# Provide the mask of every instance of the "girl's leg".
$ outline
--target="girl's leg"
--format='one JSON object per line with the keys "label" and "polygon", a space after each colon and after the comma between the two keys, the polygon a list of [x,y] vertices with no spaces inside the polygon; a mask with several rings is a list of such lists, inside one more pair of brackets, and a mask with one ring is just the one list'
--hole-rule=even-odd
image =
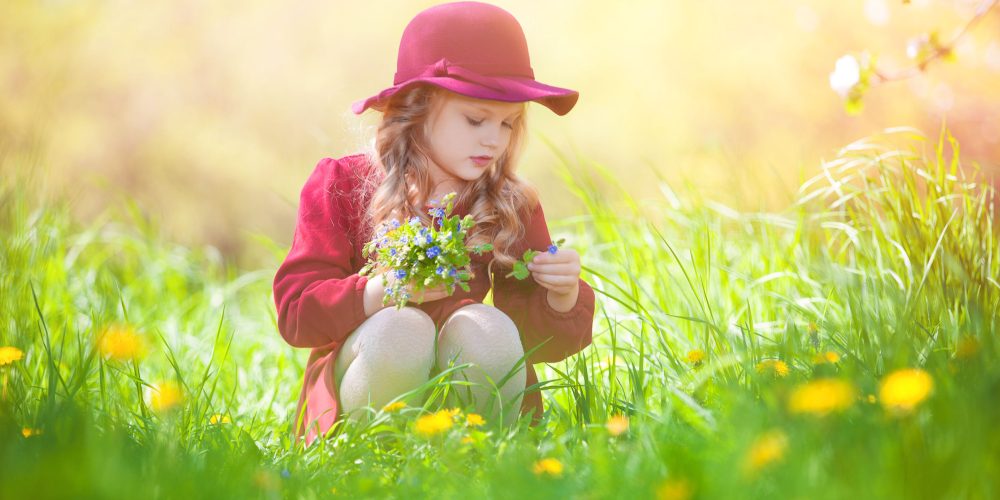
{"label": "girl's leg", "polygon": [[436,329],[432,318],[421,310],[413,307],[404,307],[398,310],[394,307],[388,307],[377,312],[371,316],[349,336],[338,355],[335,365],[335,380],[339,385],[338,393],[342,411],[357,421],[359,412],[350,413],[360,407],[369,406],[378,409],[397,396],[415,388],[428,380],[434,359],[433,345]]}
{"label": "girl's leg", "polygon": [[501,407],[504,409],[503,424],[508,425],[517,419],[520,411],[522,392],[525,388],[526,378],[525,365],[521,364],[514,375],[505,382],[497,391],[495,387],[512,369],[524,353],[517,328],[511,319],[499,309],[485,304],[470,304],[455,311],[443,325],[440,332],[437,359],[438,367],[445,369],[452,357],[457,357],[455,364],[474,363],[471,367],[453,376],[453,380],[467,380],[475,384],[471,386],[454,385],[452,389],[457,392],[458,401],[451,399],[450,403],[467,403],[472,398],[477,409],[487,420],[496,421]]}

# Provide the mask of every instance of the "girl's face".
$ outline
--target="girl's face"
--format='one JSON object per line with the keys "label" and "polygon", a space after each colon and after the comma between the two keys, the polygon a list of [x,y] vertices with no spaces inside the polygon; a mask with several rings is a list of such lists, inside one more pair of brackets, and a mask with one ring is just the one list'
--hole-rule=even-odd
{"label": "girl's face", "polygon": [[430,173],[435,189],[434,195],[446,193],[480,177],[506,151],[510,141],[513,125],[524,110],[524,104],[480,99],[450,93],[439,96],[444,100],[431,113],[428,119],[427,139],[430,158]]}

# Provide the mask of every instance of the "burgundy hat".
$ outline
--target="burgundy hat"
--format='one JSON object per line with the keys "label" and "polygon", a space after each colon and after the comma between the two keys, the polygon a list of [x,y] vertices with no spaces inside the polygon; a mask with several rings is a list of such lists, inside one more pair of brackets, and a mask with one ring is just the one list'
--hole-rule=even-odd
{"label": "burgundy hat", "polygon": [[565,115],[573,108],[579,97],[578,92],[537,82],[530,64],[526,40],[519,22],[508,11],[486,3],[467,1],[437,5],[418,13],[405,28],[400,43],[397,60],[397,69],[392,86],[371,97],[354,103],[351,110],[358,115],[370,107],[380,109],[392,95],[413,84],[424,83],[435,85],[469,97],[511,102],[535,101],[549,108],[559,115]]}

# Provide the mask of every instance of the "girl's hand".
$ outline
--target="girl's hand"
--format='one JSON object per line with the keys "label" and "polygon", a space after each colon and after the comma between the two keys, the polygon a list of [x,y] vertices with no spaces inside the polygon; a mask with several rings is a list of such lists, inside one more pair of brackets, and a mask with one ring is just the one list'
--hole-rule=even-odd
{"label": "girl's hand", "polygon": [[[371,277],[366,285],[364,300],[365,315],[369,317],[373,314],[386,307],[395,306],[395,301],[390,299],[384,304],[385,290],[388,281],[394,279],[384,273]],[[426,289],[417,297],[413,297],[412,284],[406,286],[406,292],[410,294],[409,303],[416,303],[429,302],[441,299],[449,295],[445,286],[441,285],[437,287]]]}
{"label": "girl's hand", "polygon": [[560,248],[554,253],[544,252],[537,254],[527,266],[534,280],[554,294],[560,297],[575,297],[579,291],[579,278],[581,270],[580,256],[577,252],[568,248]]}
{"label": "girl's hand", "polygon": [[[450,296],[445,285],[439,285],[435,287],[425,288],[419,292],[414,293],[414,288],[412,283],[408,283],[404,288],[409,297],[406,302],[418,304],[439,300]],[[383,279],[386,280],[387,286],[392,287],[396,280],[394,276],[383,274]],[[397,301],[390,299],[387,305],[395,305]]]}
{"label": "girl's hand", "polygon": [[412,285],[407,285],[406,289],[410,296],[407,302],[412,302],[418,304],[435,301],[448,297],[451,294],[449,294],[445,285],[440,285],[436,287],[426,288],[420,292],[414,293],[412,290]]}

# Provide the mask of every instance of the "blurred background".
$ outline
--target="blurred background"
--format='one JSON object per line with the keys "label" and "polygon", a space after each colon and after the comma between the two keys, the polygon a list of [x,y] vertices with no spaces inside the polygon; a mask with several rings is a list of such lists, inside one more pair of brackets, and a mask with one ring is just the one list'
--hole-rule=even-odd
{"label": "blurred background", "polygon": [[[319,159],[358,152],[372,140],[378,114],[353,115],[349,104],[391,85],[400,33],[414,14],[440,1],[337,2],[309,0],[247,0],[144,2],[113,0],[5,0],[0,6],[0,150],[7,158],[0,169],[31,168],[47,195],[71,199],[76,216],[85,222],[130,198],[176,242],[217,247],[229,260],[251,266],[267,259],[259,235],[287,246],[292,236],[299,190]],[[874,87],[865,95],[863,113],[851,117],[828,81],[838,57],[867,49],[878,56],[879,67],[889,71],[908,69],[907,40],[933,30],[946,42],[959,33],[982,2],[917,0],[731,1],[499,1],[524,27],[537,80],[581,91],[574,111],[561,118],[536,103],[529,107],[530,138],[519,172],[538,187],[550,219],[577,213],[580,209],[552,169],[558,160],[541,137],[573,157],[599,163],[618,174],[622,186],[639,199],[663,196],[657,179],[662,176],[682,197],[693,191],[734,208],[779,210],[790,202],[798,184],[847,143],[891,126],[912,125],[935,137],[944,122],[960,142],[965,166],[977,163],[988,173],[1000,171],[1000,9],[995,9],[959,41],[953,62],[934,61],[921,76]]]}

